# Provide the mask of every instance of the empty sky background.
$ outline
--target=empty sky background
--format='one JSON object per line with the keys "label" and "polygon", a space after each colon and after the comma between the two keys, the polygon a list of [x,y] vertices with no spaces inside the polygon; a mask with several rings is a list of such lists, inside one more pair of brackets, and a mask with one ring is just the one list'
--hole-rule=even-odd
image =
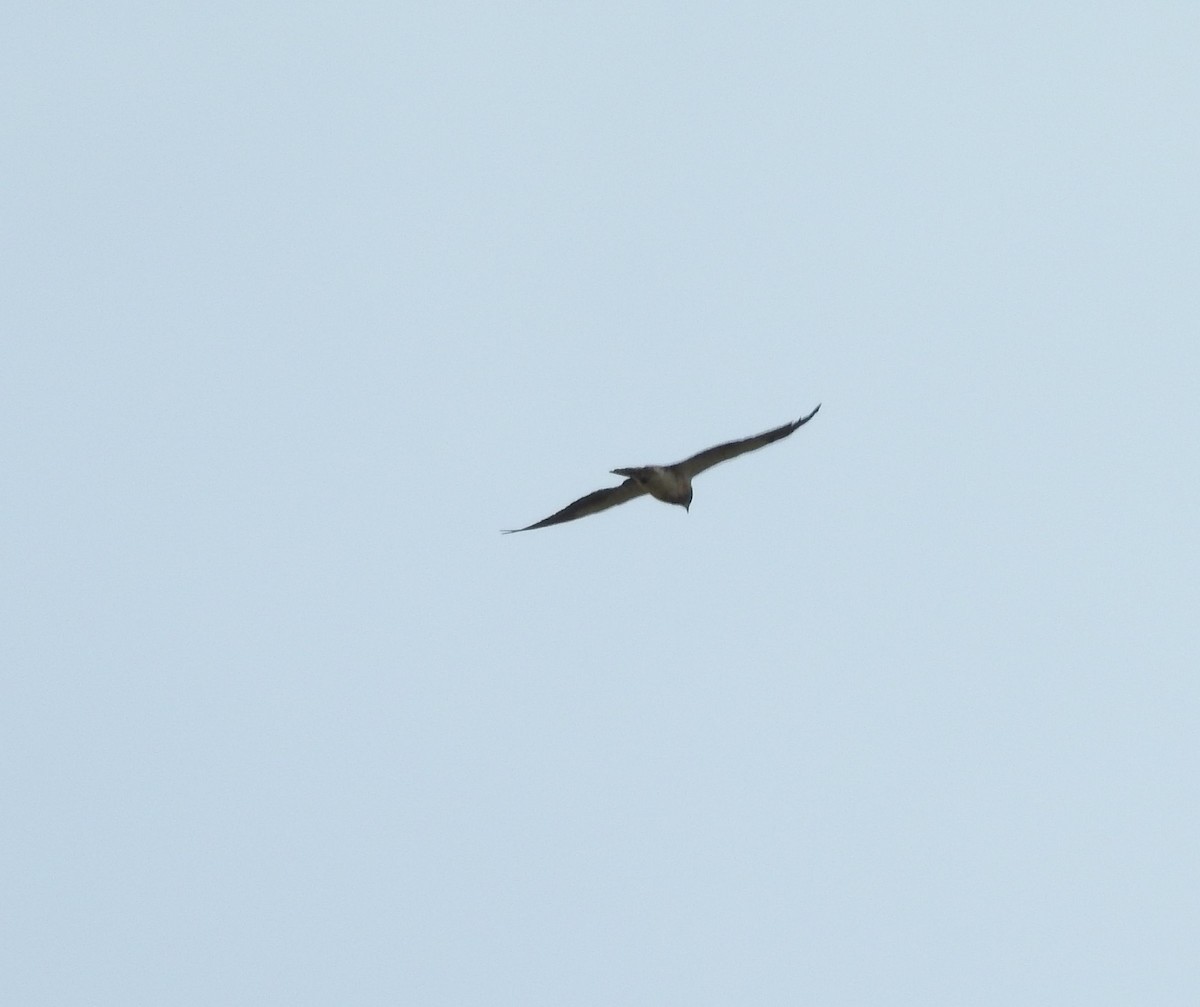
{"label": "empty sky background", "polygon": [[[0,998],[11,1004],[1193,1004],[1200,1001],[1200,813],[1198,809],[1200,406],[1200,7],[1184,3],[10,4],[2,20],[0,484],[2,863]],[[502,537],[613,480],[609,468],[666,461],[794,419],[821,402],[820,415],[789,439],[701,476],[690,514],[645,499],[572,525]]]}

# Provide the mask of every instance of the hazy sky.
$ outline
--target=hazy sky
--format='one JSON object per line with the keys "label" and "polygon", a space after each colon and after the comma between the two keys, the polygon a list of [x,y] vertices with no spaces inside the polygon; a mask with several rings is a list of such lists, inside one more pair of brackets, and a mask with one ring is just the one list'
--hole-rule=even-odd
{"label": "hazy sky", "polygon": [[[1200,1002],[1200,418],[1200,8],[1194,3],[62,4],[15,1],[0,16],[2,270],[0,400],[3,829],[0,1000],[14,1004],[829,1005],[1194,1004]],[[690,513],[645,499],[574,524],[502,537],[614,479],[611,468],[666,461],[797,418],[820,402],[821,413],[791,438],[701,476]]]}

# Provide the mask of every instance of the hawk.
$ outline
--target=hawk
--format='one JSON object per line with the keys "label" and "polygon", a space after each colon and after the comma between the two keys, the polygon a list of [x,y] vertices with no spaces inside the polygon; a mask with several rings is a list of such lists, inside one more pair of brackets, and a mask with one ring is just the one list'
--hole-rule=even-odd
{"label": "hawk", "polygon": [[795,421],[757,435],[711,447],[673,465],[618,468],[610,471],[627,478],[620,485],[598,490],[576,500],[554,514],[525,528],[505,530],[506,534],[537,529],[574,520],[594,514],[647,494],[663,502],[689,508],[693,498],[692,481],[697,475],[718,464],[786,437],[813,418],[820,407],[820,403],[809,414]]}

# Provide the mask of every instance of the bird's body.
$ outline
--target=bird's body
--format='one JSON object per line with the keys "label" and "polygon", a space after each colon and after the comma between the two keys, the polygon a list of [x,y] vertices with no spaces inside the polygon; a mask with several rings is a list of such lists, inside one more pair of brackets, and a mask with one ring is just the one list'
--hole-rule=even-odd
{"label": "bird's body", "polygon": [[715,465],[788,436],[814,416],[819,409],[819,404],[812,412],[796,421],[752,437],[715,446],[673,465],[620,468],[612,470],[613,474],[625,476],[625,481],[618,486],[598,490],[575,501],[549,517],[524,528],[504,532],[526,531],[574,520],[593,514],[647,494],[663,502],[689,508],[693,498],[692,481],[695,476]]}
{"label": "bird's body", "polygon": [[689,506],[692,495],[690,480],[670,466],[648,466],[644,467],[613,469],[612,473],[630,478],[647,493],[665,503]]}

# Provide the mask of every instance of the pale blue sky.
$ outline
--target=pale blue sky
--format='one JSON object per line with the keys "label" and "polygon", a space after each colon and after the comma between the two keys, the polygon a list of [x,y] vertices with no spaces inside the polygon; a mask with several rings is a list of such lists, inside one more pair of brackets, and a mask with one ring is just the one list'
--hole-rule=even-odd
{"label": "pale blue sky", "polygon": [[[1193,4],[56,4],[14,2],[0,16],[4,365],[0,372],[3,845],[0,999],[11,1004],[829,1005],[1194,1004],[1199,1002],[1200,302],[1200,8]],[[501,537],[604,484],[612,467],[665,461],[791,420],[822,402],[820,415],[790,439],[700,477],[690,514],[645,500],[563,527]]]}

